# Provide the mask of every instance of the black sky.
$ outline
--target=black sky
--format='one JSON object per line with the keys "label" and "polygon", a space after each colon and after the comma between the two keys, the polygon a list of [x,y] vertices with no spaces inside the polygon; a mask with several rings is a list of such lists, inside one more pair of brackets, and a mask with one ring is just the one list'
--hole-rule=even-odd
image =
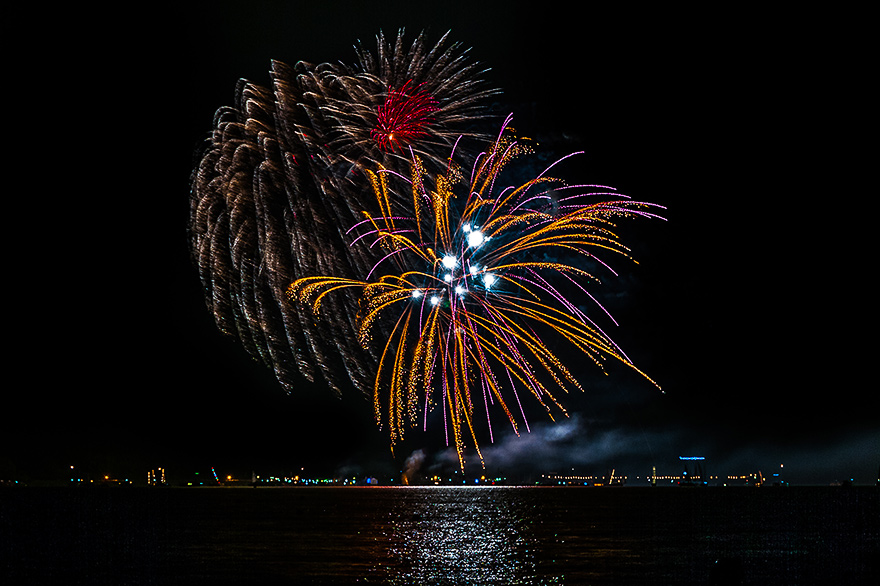
{"label": "black sky", "polygon": [[634,224],[628,238],[641,265],[627,269],[607,293],[621,326],[611,333],[635,361],[664,387],[665,396],[622,369],[609,378],[585,370],[588,395],[570,398],[574,418],[555,428],[538,422],[528,439],[501,438],[487,453],[510,469],[541,465],[600,472],[615,465],[637,475],[651,465],[674,472],[679,454],[706,455],[719,473],[765,470],[784,464],[792,480],[825,483],[845,476],[872,483],[880,460],[880,426],[871,371],[875,312],[868,296],[870,273],[862,221],[872,198],[860,137],[866,133],[866,86],[858,38],[845,33],[858,15],[643,12],[592,8],[574,13],[552,3],[384,4],[369,8],[337,3],[244,3],[223,1],[163,9],[98,30],[77,23],[50,60],[34,66],[34,83],[20,88],[22,104],[45,109],[47,128],[27,133],[26,160],[40,164],[28,177],[27,224],[36,236],[18,256],[31,277],[13,280],[28,311],[9,310],[17,324],[10,367],[25,374],[4,393],[3,471],[44,478],[73,463],[118,474],[139,474],[151,466],[330,471],[350,466],[394,470],[413,449],[429,448],[431,462],[445,461],[434,440],[416,438],[391,458],[384,434],[374,428],[369,402],[352,395],[337,400],[321,387],[304,383],[302,392],[286,397],[271,375],[213,329],[187,252],[188,178],[195,148],[210,130],[214,110],[231,103],[237,78],[266,84],[270,61],[354,61],[353,43],[375,46],[375,33],[428,28],[435,40],[448,29],[488,68],[517,124],[540,139],[565,137],[564,147],[585,152],[580,166],[568,167],[576,179],[616,186],[624,193],[666,206],[668,222]]}

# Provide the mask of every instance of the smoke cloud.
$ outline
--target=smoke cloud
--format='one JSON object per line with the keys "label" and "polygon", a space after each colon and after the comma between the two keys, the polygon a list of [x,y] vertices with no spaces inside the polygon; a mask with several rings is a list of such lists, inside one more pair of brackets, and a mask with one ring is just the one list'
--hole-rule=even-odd
{"label": "smoke cloud", "polygon": [[426,458],[426,454],[423,450],[419,449],[413,452],[405,461],[402,477],[402,482],[407,485],[419,484],[420,472]]}

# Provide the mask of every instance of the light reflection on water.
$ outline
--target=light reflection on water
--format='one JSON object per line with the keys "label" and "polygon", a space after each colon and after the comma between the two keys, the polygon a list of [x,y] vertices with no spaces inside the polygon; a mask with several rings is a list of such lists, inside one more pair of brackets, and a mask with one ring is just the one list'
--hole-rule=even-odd
{"label": "light reflection on water", "polygon": [[521,489],[506,487],[422,487],[398,489],[393,507],[388,513],[388,525],[382,530],[387,539],[390,567],[376,568],[391,584],[531,584],[551,582],[535,582],[534,540],[529,527],[529,512],[524,510]]}
{"label": "light reflection on water", "polygon": [[880,584],[880,492],[876,488],[694,489],[522,487],[330,487],[281,489],[125,489],[115,490],[39,489],[7,490],[0,502],[0,558],[16,561],[5,569],[12,578],[4,583],[76,583],[71,576],[87,576],[86,584],[242,584],[349,585],[355,584],[523,586],[527,585],[710,584],[712,578],[742,577],[741,583],[805,586]]}

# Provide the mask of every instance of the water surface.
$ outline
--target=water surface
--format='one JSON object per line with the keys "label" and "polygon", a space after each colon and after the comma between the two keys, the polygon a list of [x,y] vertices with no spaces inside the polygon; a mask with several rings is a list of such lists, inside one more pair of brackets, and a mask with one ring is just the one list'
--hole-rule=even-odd
{"label": "water surface", "polygon": [[0,492],[0,551],[9,583],[160,584],[276,584],[505,585],[713,584],[723,577],[745,584],[876,584],[880,550],[880,492],[874,488],[696,488],[439,487],[239,488],[206,488],[12,489]]}

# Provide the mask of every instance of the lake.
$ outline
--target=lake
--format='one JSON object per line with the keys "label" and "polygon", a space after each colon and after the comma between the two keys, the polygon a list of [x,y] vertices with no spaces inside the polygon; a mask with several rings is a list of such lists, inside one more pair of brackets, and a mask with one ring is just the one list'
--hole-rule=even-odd
{"label": "lake", "polygon": [[877,584],[880,555],[880,490],[874,487],[673,488],[483,487],[160,488],[26,488],[0,490],[0,551],[7,584],[334,584],[451,585],[770,584],[774,585]]}

